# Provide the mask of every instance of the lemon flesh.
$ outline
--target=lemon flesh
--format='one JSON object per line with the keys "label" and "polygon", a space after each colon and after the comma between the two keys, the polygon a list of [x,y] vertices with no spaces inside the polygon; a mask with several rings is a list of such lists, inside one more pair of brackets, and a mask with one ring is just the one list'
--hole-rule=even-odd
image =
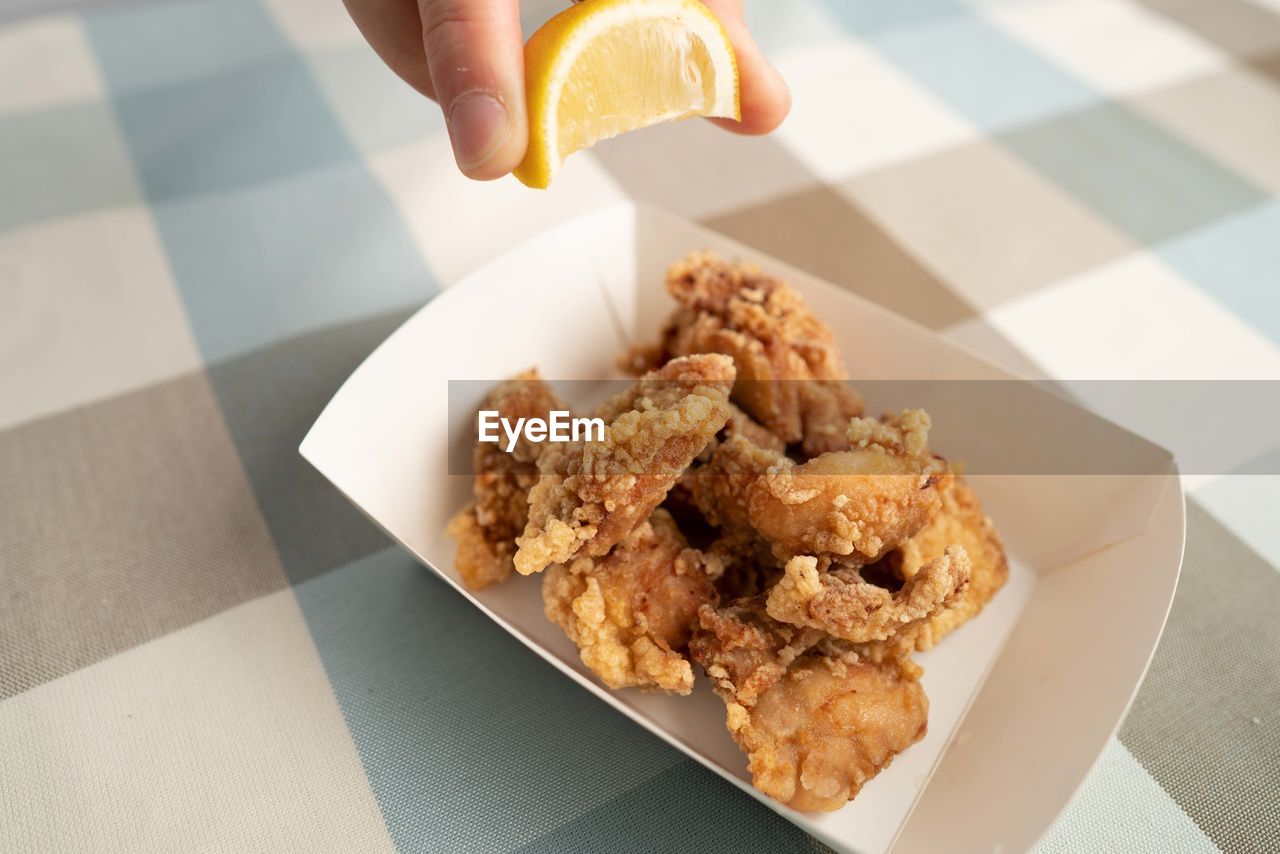
{"label": "lemon flesh", "polygon": [[530,137],[526,157],[513,173],[526,186],[547,188],[567,155],[623,132],[697,115],[740,118],[737,66],[728,38],[710,11],[698,0],[588,0],[553,17],[530,38],[525,48]]}

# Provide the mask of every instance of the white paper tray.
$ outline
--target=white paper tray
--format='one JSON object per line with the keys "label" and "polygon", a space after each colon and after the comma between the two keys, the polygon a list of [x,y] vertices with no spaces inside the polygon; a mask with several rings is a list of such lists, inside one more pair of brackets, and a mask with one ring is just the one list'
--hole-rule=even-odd
{"label": "white paper tray", "polygon": [[[378,525],[507,630],[599,698],[840,851],[1021,851],[1035,843],[1071,797],[1119,724],[1141,680],[1163,627],[1179,574],[1184,536],[1184,499],[1174,463],[1163,455],[1157,472],[1141,475],[981,474],[970,478],[1000,529],[1014,563],[1008,584],[983,614],[921,657],[930,704],[929,734],[866,786],[855,801],[833,814],[800,814],[778,805],[751,788],[745,760],[725,731],[723,706],[702,677],[692,697],[607,691],[595,682],[561,631],[542,615],[538,578],[520,579],[477,594],[462,589],[453,566],[454,548],[444,524],[469,496],[470,477],[448,474],[449,420],[475,417],[456,398],[449,407],[449,380],[498,380],[534,364],[552,381],[614,378],[613,359],[627,343],[650,339],[672,304],[661,286],[666,265],[697,248],[748,259],[792,282],[833,330],[856,376],[877,380],[1008,379],[1011,375],[909,321],[713,232],[652,209],[626,203],[560,226],[494,260],[432,301],[386,340],[346,381],[303,441],[300,452]],[[991,438],[951,433],[944,454],[963,459],[966,444]],[[1105,424],[1099,428],[1103,441],[1134,442],[1131,435]],[[990,413],[990,426],[1017,434],[1018,427]],[[471,428],[454,423],[452,434],[464,440]],[[873,413],[888,402],[869,400]]]}

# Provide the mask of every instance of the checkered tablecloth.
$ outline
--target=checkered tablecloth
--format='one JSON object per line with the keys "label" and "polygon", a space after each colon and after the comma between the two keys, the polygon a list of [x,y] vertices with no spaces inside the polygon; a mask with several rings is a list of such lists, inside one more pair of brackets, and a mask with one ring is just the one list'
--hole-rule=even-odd
{"label": "checkered tablecloth", "polygon": [[[748,141],[693,121],[627,136],[575,157],[549,193],[457,176],[437,110],[394,78],[363,43],[337,0],[168,0],[153,5],[92,1],[51,11],[34,0],[0,1],[0,851],[330,850],[335,851],[811,851],[819,846],[773,813],[584,694],[394,547],[297,456],[297,443],[335,389],[371,349],[417,307],[505,247],[554,223],[629,195],[668,208],[860,293],[1024,372],[1071,378],[1280,378],[1280,4],[1273,0],[1058,0],[964,3],[947,0],[758,0],[747,5],[756,32],[793,87],[795,111],[778,134]],[[1164,638],[1130,715],[1082,790],[1041,844],[1045,851],[1280,851],[1280,478],[1207,473],[1191,479],[1186,567]],[[548,5],[526,3],[527,26],[546,16]]]}

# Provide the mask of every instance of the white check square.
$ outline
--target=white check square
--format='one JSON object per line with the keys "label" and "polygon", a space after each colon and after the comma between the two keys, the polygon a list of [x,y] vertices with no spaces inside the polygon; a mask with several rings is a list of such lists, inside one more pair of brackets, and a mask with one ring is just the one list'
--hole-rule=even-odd
{"label": "white check square", "polygon": [[549,190],[533,192],[509,176],[494,182],[475,182],[457,171],[447,135],[442,132],[377,154],[368,163],[397,206],[427,264],[445,288],[503,251],[562,221],[620,200],[624,197],[612,179],[588,152],[575,155]]}
{"label": "white check square", "polygon": [[1229,59],[1225,54],[1134,4],[1103,0],[1047,0],[1043,2],[998,4],[985,7],[983,12],[992,22],[1039,53],[1108,94],[1124,95],[1186,79],[1227,66]]}
{"label": "white check square", "polygon": [[104,86],[80,19],[70,15],[57,15],[6,26],[0,30],[0,114],[54,105],[70,101],[103,97]]}
{"label": "white check square", "polygon": [[790,52],[777,64],[793,91],[793,110],[778,132],[779,139],[809,169],[829,183],[976,138],[977,129],[897,69],[866,48],[851,42],[815,46],[805,52]]}
{"label": "white check square", "polygon": [[198,369],[201,362],[150,213],[140,208],[117,209],[54,220],[0,235],[0,286],[10,310],[0,311],[0,426],[18,423]]}
{"label": "white check square", "polygon": [[986,318],[1054,376],[1070,380],[1160,379],[1165,380],[1280,379],[1280,349],[1153,255],[1139,252],[1036,291],[990,312]]}
{"label": "white check square", "polygon": [[308,0],[265,0],[265,5],[291,42],[306,51],[354,45],[363,43],[363,38],[343,4],[336,2],[312,2]]}

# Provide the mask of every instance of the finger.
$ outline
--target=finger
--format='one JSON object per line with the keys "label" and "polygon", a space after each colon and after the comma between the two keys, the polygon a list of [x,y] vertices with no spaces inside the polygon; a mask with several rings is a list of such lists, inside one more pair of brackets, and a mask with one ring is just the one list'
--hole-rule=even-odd
{"label": "finger", "polygon": [[711,119],[718,125],[734,132],[746,134],[763,134],[774,130],[785,118],[790,109],[791,99],[789,88],[781,76],[765,57],[748,29],[743,16],[741,0],[702,0],[719,18],[736,53],[739,72],[741,111],[740,122],[729,119]]}
{"label": "finger", "polygon": [[523,53],[517,0],[418,0],[426,55],[433,89],[444,112],[458,168],[470,177],[487,181],[510,172],[522,160],[527,142]]}
{"label": "finger", "polygon": [[347,9],[360,32],[383,61],[403,80],[429,98],[435,98],[425,55],[417,0],[344,0]]}

